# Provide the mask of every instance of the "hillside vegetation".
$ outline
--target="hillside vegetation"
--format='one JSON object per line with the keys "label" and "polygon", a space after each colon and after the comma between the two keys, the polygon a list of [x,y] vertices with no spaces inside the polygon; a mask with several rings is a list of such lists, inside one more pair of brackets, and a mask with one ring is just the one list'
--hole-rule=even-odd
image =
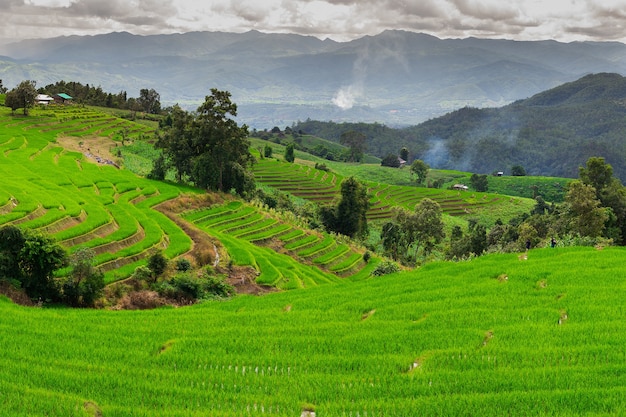
{"label": "hillside vegetation", "polygon": [[221,303],[207,303],[183,309],[162,309],[145,312],[25,308],[14,305],[0,296],[0,325],[3,347],[0,351],[0,408],[5,415],[21,417],[36,415],[89,416],[239,416],[246,415],[297,416],[304,410],[314,410],[319,416],[396,416],[419,415],[458,416],[501,416],[504,410],[509,415],[542,416],[620,415],[626,408],[624,374],[626,306],[620,290],[623,286],[623,249],[551,248],[530,251],[521,261],[517,254],[493,255],[461,263],[433,263],[417,271],[367,280],[255,297],[243,296]]}
{"label": "hillside vegetation", "polygon": [[522,165],[529,175],[536,175],[575,178],[587,159],[594,156],[604,157],[614,168],[617,178],[626,181],[626,156],[623,145],[626,115],[626,79],[618,74],[603,73],[589,75],[500,108],[478,108],[466,107],[410,128],[398,129],[377,125],[307,121],[294,124],[294,129],[336,141],[343,131],[350,130],[360,131],[368,136],[367,151],[382,158],[389,153],[397,154],[404,145],[410,150],[411,157],[425,160],[432,168],[453,169],[488,174],[497,171],[509,173],[513,166]]}

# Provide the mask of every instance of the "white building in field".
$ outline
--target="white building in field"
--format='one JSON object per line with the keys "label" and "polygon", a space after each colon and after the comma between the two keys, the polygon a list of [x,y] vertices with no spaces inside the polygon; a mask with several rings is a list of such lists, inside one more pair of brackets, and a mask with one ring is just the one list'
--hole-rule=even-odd
{"label": "white building in field", "polygon": [[53,99],[51,96],[44,94],[38,94],[35,100],[36,104],[41,104],[46,105],[54,101],[54,97]]}

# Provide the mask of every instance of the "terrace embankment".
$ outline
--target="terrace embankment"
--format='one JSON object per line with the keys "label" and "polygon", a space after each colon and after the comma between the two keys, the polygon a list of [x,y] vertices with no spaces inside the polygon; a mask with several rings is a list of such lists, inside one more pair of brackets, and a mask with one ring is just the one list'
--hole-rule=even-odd
{"label": "terrace embankment", "polygon": [[[220,242],[210,236],[192,223],[185,220],[178,215],[184,211],[199,209],[217,203],[222,203],[224,196],[217,194],[204,194],[200,195],[182,195],[174,199],[169,200],[154,207],[178,225],[191,239],[193,243],[190,251],[182,256],[199,264],[212,264],[217,271],[226,274],[228,283],[234,286],[238,293],[258,295],[274,291],[274,288],[256,283],[257,272],[254,268],[242,266],[233,266],[227,267],[228,261],[224,262],[228,255]],[[220,260],[214,264],[212,260]]]}

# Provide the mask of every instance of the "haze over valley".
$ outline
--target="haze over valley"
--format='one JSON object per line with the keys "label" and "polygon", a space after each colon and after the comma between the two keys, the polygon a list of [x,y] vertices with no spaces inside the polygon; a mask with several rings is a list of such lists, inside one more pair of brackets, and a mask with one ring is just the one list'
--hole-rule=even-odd
{"label": "haze over valley", "polygon": [[440,39],[429,35],[405,31],[389,30],[374,36],[365,36],[345,42],[292,34],[205,32],[141,36],[125,32],[91,36],[69,36],[46,39],[25,40],[0,47],[0,78],[8,88],[25,79],[35,80],[41,86],[63,80],[101,86],[106,92],[128,91],[129,95],[137,95],[139,88],[154,88],[159,92],[164,105],[177,103],[188,109],[195,109],[212,87],[229,90],[239,107],[238,121],[259,129],[290,125],[305,119],[359,122],[377,122],[392,126],[414,125],[463,107],[498,107],[577,79],[589,73],[607,72],[626,73],[626,45],[616,42],[590,42],[518,41],[470,38],[462,39]]}

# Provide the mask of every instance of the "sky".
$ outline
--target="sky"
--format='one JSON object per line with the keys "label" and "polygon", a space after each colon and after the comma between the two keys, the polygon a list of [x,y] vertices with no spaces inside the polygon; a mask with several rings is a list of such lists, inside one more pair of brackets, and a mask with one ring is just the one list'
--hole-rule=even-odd
{"label": "sky", "polygon": [[617,41],[626,43],[626,0],[518,0],[514,1],[494,0],[0,0],[2,23],[0,27],[0,42],[5,43],[24,39],[73,35],[91,35],[120,31],[143,35],[205,31],[246,32],[252,29],[270,33],[294,33],[332,39],[338,41],[347,41],[367,35],[374,35],[388,29],[398,29],[426,33],[442,38],[461,38],[470,37],[527,40],[553,39],[564,42],[579,41]]}

